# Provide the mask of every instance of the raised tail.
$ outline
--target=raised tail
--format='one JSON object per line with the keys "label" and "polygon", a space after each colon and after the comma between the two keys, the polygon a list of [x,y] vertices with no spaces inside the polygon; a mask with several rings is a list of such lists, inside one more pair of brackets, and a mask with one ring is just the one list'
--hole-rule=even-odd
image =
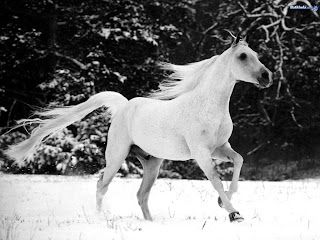
{"label": "raised tail", "polygon": [[19,125],[38,123],[40,125],[34,129],[30,137],[22,142],[11,146],[9,148],[5,153],[11,158],[15,160],[16,164],[22,165],[25,159],[31,159],[36,148],[41,142],[47,139],[60,130],[77,121],[80,120],[93,111],[98,108],[104,106],[108,108],[108,112],[114,115],[121,106],[129,101],[124,96],[116,92],[105,91],[94,95],[84,102],[75,106],[61,107],[46,111],[35,113],[41,117],[45,117],[45,119],[37,118],[33,119],[21,120],[22,124]]}

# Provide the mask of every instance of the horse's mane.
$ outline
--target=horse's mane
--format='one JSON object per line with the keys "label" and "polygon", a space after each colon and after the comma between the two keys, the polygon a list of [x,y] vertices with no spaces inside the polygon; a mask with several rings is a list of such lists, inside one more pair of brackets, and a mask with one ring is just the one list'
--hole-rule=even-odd
{"label": "horse's mane", "polygon": [[204,60],[198,62],[192,63],[185,65],[177,65],[166,63],[160,64],[163,69],[168,70],[173,72],[159,85],[159,89],[149,95],[148,97],[155,99],[167,100],[176,98],[177,97],[192,90],[200,83],[203,78],[204,73],[206,72],[208,68],[212,67],[219,55],[214,56],[214,57]]}

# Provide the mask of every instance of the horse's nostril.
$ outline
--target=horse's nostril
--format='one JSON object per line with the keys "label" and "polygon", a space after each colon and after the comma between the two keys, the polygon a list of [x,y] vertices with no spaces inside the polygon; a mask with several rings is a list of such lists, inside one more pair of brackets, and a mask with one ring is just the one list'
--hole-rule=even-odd
{"label": "horse's nostril", "polygon": [[266,80],[269,79],[269,74],[267,72],[263,72],[261,75],[262,78]]}

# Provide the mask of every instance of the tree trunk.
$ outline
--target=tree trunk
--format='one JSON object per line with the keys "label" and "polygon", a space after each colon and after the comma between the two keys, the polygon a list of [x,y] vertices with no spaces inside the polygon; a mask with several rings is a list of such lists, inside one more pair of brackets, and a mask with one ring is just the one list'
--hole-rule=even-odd
{"label": "tree trunk", "polygon": [[50,72],[53,73],[55,69],[57,60],[56,59],[56,55],[54,54],[56,45],[57,22],[57,0],[53,0],[49,6],[49,20],[48,25],[49,29],[48,40],[48,53],[49,51],[48,65]]}

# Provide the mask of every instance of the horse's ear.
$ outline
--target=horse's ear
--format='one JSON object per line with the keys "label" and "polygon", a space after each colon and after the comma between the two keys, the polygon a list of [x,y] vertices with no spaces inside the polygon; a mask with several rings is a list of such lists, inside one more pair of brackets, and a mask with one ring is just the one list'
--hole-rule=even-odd
{"label": "horse's ear", "polygon": [[249,34],[247,33],[245,37],[244,36],[243,41],[246,41],[244,42],[249,43]]}
{"label": "horse's ear", "polygon": [[233,46],[237,45],[240,40],[241,36],[241,33],[239,32],[236,37],[233,43],[232,42],[232,46]]}

